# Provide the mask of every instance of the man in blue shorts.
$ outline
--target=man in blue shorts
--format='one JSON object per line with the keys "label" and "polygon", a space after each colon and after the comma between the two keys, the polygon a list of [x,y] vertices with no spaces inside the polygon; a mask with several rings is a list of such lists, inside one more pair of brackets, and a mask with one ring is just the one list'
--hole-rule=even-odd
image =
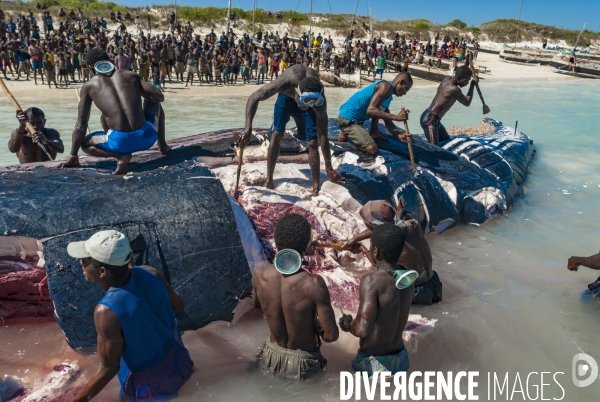
{"label": "man in blue shorts", "polygon": [[269,146],[267,161],[267,179],[265,184],[267,188],[273,189],[273,175],[278,155],[281,141],[290,118],[295,120],[298,131],[298,139],[307,141],[309,153],[309,163],[312,175],[312,194],[318,194],[320,183],[320,159],[318,147],[319,141],[324,159],[326,172],[329,180],[333,182],[343,183],[343,178],[332,168],[329,142],[327,138],[328,126],[327,105],[324,93],[324,89],[317,72],[311,68],[299,64],[286,69],[280,77],[256,91],[248,98],[246,109],[246,125],[240,136],[240,146],[243,147],[251,140],[252,122],[260,101],[266,100],[278,93],[274,113],[273,133]]}
{"label": "man in blue shorts", "polygon": [[[82,86],[76,126],[74,130],[71,152],[68,160],[62,167],[80,167],[78,156],[79,149],[92,156],[117,158],[117,166],[114,174],[125,174],[133,152],[147,150],[158,141],[158,150],[163,155],[171,151],[165,140],[165,115],[160,103],[165,99],[160,89],[154,87],[135,72],[117,69],[110,61],[105,51],[100,48],[94,48],[86,54],[86,63],[93,74],[92,78]],[[86,135],[92,102],[102,113],[101,119],[104,130]]]}

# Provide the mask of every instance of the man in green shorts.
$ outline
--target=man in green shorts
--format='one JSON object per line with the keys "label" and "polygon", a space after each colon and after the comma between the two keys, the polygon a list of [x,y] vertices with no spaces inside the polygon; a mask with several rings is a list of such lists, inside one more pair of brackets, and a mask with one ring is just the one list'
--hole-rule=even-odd
{"label": "man in green shorts", "polygon": [[[389,113],[389,107],[394,95],[398,97],[406,94],[412,86],[413,82],[411,75],[407,71],[397,75],[393,81],[379,80],[355,93],[341,108],[337,120],[340,129],[339,142],[349,141],[359,150],[369,155],[377,154],[378,148],[373,138],[387,139],[378,132],[378,120],[382,119],[387,129],[400,140],[404,142],[412,141],[412,136],[408,134],[402,134],[392,121],[404,121],[408,119],[408,111],[401,111],[397,115]],[[372,123],[370,133],[363,127],[363,123],[371,118]]]}

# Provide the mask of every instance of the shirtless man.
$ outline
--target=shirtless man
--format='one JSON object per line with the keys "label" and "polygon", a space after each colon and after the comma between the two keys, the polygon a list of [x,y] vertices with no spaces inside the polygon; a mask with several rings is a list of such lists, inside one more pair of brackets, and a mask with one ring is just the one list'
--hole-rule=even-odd
{"label": "shirtless man", "polygon": [[[260,267],[252,277],[253,289],[252,293],[253,305],[264,313],[270,330],[270,336],[257,355],[257,361],[262,370],[284,378],[305,379],[316,374],[327,365],[327,361],[320,353],[321,338],[324,342],[335,342],[339,335],[328,289],[322,276],[308,273],[300,267],[295,270],[285,270],[274,265]],[[296,214],[288,214],[279,220],[275,229],[275,243],[278,250],[291,249],[303,256],[309,247],[311,239],[311,226],[305,218]]]}
{"label": "shirtless man", "polygon": [[[578,271],[579,266],[584,266],[596,270],[600,270],[600,253],[587,257],[580,257],[572,256],[568,261],[568,269],[571,271]],[[595,281],[587,286],[590,291],[593,291],[600,288],[600,277]]]}
{"label": "shirtless man", "polygon": [[[100,48],[93,48],[86,54],[86,62],[94,76],[81,88],[77,122],[73,134],[72,146],[69,158],[63,167],[80,167],[78,156],[79,149],[90,155],[100,157],[112,157],[117,159],[117,167],[114,174],[125,174],[133,152],[150,149],[158,139],[158,151],[164,155],[170,150],[165,140],[165,115],[160,103],[165,99],[161,91],[145,81],[136,73],[125,70],[117,70],[110,62],[107,54]],[[102,123],[106,130],[85,135],[93,102],[102,113]]]}
{"label": "shirtless man", "polygon": [[410,219],[410,215],[405,209],[406,202],[400,196],[396,209],[385,200],[368,201],[359,212],[367,229],[358,235],[343,246],[343,250],[349,250],[355,253],[363,252],[374,265],[378,265],[367,249],[358,242],[371,238],[374,228],[385,223],[392,223],[402,228],[405,233],[405,244],[397,264],[417,272],[419,276],[415,282],[415,295],[412,304],[429,305],[442,301],[442,284],[437,273],[432,269],[432,256],[430,248],[421,227],[416,220]]}
{"label": "shirtless man", "polygon": [[324,89],[315,70],[301,65],[294,65],[286,70],[279,78],[262,87],[251,95],[247,101],[245,130],[240,134],[239,142],[241,147],[247,146],[251,138],[252,128],[252,122],[257,110],[259,102],[264,101],[278,94],[274,112],[273,134],[270,141],[267,159],[267,177],[265,186],[270,189],[274,188],[273,179],[273,174],[285,128],[291,117],[295,121],[298,128],[298,139],[306,140],[309,151],[309,163],[312,174],[312,191],[315,195],[319,192],[320,180],[320,159],[318,147],[319,141],[322,151],[327,175],[329,180],[333,182],[343,183],[343,178],[332,168],[329,142],[327,137],[328,127],[327,105],[324,93]]}
{"label": "shirtless man", "polygon": [[[19,121],[19,127],[11,133],[11,137],[8,143],[8,147],[11,153],[16,153],[20,163],[44,162],[49,160],[47,155],[38,144],[40,142],[45,144],[52,158],[55,159],[56,155],[64,152],[64,146],[60,138],[60,134],[55,130],[50,128],[45,128],[46,119],[42,110],[34,107],[26,110],[17,112],[17,118]],[[30,122],[36,131],[32,134],[28,133],[26,127],[26,121]]]}
{"label": "shirtless man", "polygon": [[402,334],[407,322],[414,293],[414,284],[402,289],[397,288],[393,277],[394,271],[405,269],[396,264],[404,246],[404,231],[397,226],[389,224],[382,224],[373,230],[370,252],[377,265],[377,271],[368,273],[361,278],[359,290],[359,308],[355,319],[350,315],[345,315],[339,319],[340,329],[346,332],[350,332],[360,339],[360,347],[357,354],[352,363],[353,370],[367,372],[370,377],[375,372],[389,371],[393,374],[409,370],[409,361],[408,354],[403,344]]}
{"label": "shirtless man", "polygon": [[[436,95],[428,109],[422,113],[420,123],[423,130],[428,141],[433,144],[439,145],[440,141],[445,141],[450,138],[444,126],[442,125],[441,120],[445,115],[457,101],[465,106],[470,106],[473,96],[473,92],[475,85],[479,81],[477,77],[473,77],[470,69],[466,64],[457,68],[453,77],[447,77],[439,85]],[[471,84],[466,97],[460,90],[468,84],[471,79]]]}
{"label": "shirtless man", "polygon": [[[358,91],[345,103],[341,106],[337,122],[340,129],[339,142],[349,141],[359,150],[369,155],[377,154],[378,148],[373,139],[387,139],[378,132],[378,121],[382,118],[387,129],[400,140],[405,142],[412,141],[412,136],[408,134],[402,134],[392,121],[404,121],[408,119],[408,111],[401,111],[397,114],[389,113],[389,106],[394,96],[399,97],[404,95],[411,89],[413,82],[410,73],[399,73],[392,82],[383,80],[378,80],[366,87]],[[363,123],[371,118],[371,128],[369,132],[363,127]]]}

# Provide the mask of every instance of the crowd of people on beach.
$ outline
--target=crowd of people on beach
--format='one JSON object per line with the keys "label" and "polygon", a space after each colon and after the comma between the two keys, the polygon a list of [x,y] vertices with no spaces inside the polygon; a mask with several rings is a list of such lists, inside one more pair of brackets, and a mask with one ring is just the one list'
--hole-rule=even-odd
{"label": "crowd of people on beach", "polygon": [[84,60],[87,51],[98,46],[103,48],[117,68],[135,71],[152,84],[164,90],[167,83],[175,81],[193,85],[195,79],[198,84],[222,85],[258,83],[263,84],[266,79],[272,80],[292,65],[301,64],[319,70],[332,71],[338,78],[341,73],[353,74],[357,70],[382,77],[384,71],[407,71],[410,64],[424,64],[426,55],[431,57],[430,64],[440,67],[442,58],[463,61],[472,46],[473,59],[476,59],[479,46],[476,41],[463,38],[436,35],[435,40],[424,43],[415,38],[409,39],[397,33],[392,43],[386,43],[381,37],[368,40],[354,40],[354,30],[350,31],[345,41],[336,46],[331,36],[325,38],[319,33],[304,33],[296,39],[277,31],[236,34],[231,27],[228,32],[215,33],[213,28],[204,38],[195,33],[191,23],[178,21],[173,13],[167,18],[169,30],[152,34],[153,22],[148,14],[143,23],[139,15],[111,11],[110,22],[117,25],[113,30],[107,29],[109,22],[100,17],[88,18],[80,9],[67,12],[61,8],[55,18],[41,5],[37,4],[42,13],[40,22],[32,11],[8,17],[0,10],[0,38],[4,38],[0,55],[2,59],[2,72],[5,79],[29,80],[31,75],[36,85],[39,79],[50,86],[67,86],[71,83],[86,82],[90,77],[89,67]]}

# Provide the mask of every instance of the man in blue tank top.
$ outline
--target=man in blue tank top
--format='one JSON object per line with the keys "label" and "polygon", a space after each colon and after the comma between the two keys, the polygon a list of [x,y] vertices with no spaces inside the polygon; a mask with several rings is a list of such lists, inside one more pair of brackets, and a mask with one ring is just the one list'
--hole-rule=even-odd
{"label": "man in blue tank top", "polygon": [[[341,106],[337,122],[340,129],[339,142],[349,141],[359,150],[369,155],[377,154],[378,148],[374,141],[374,138],[387,139],[378,132],[378,123],[381,118],[387,129],[400,140],[405,142],[413,140],[410,134],[402,134],[395,125],[393,121],[404,121],[408,119],[408,111],[402,111],[396,115],[389,112],[389,107],[394,95],[398,97],[404,95],[411,89],[413,82],[411,75],[407,71],[397,75],[393,81],[379,80],[355,93],[346,103]],[[369,132],[363,127],[363,123],[371,119],[371,128]]]}
{"label": "man in blue tank top", "polygon": [[147,266],[129,268],[132,251],[125,235],[113,230],[99,231],[86,241],[69,243],[67,250],[69,255],[80,260],[84,276],[87,281],[101,285],[105,294],[94,310],[94,320],[98,336],[98,354],[101,364],[100,369],[72,401],[76,402],[89,400],[96,396],[116,374],[121,384],[121,400],[129,401],[148,400],[160,401],[176,397],[179,390],[193,373],[193,363],[181,339],[174,313],[183,311],[185,307],[184,299],[175,291],[157,269]]}

